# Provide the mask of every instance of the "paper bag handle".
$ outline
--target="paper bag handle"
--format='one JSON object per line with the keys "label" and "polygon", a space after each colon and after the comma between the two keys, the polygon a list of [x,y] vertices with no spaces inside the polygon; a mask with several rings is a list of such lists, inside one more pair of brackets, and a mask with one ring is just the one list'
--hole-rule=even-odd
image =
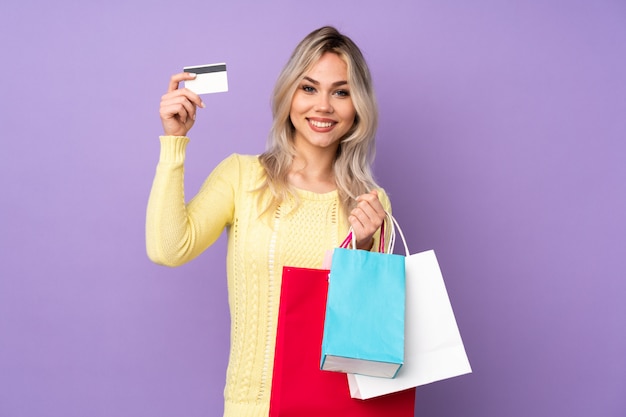
{"label": "paper bag handle", "polygon": [[[379,253],[393,253],[395,245],[396,233],[396,229],[399,233],[405,250],[405,256],[409,256],[409,250],[403,233],[397,221],[389,212],[385,211],[386,217],[381,226],[379,244]],[[340,246],[342,248],[348,248],[348,244],[352,246],[352,249],[356,249],[356,239],[353,239],[354,232],[351,226],[348,234]],[[391,225],[390,237],[386,252],[385,251],[385,221]]]}

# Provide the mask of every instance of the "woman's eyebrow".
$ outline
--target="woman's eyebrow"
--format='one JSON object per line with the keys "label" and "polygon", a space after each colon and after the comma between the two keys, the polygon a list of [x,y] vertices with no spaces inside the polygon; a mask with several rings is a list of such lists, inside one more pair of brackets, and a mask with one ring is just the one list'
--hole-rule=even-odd
{"label": "woman's eyebrow", "polygon": [[[319,85],[320,84],[319,81],[318,81],[307,76],[306,75],[303,79],[315,85]],[[338,81],[331,84],[333,88],[334,87],[340,86],[348,84],[348,82],[343,80],[342,81]]]}

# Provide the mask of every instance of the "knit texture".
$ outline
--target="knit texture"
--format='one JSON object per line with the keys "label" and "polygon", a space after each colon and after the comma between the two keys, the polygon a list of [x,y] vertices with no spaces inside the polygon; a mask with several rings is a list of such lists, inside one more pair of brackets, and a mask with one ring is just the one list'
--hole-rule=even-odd
{"label": "knit texture", "polygon": [[[163,136],[161,140],[161,153],[147,209],[146,238],[148,255],[156,263],[171,266],[184,264],[197,256],[214,242],[226,226],[228,234],[227,275],[231,325],[231,348],[224,392],[225,402],[224,417],[268,417],[282,269],[284,265],[320,269],[326,251],[338,246],[348,233],[349,224],[340,206],[337,191],[319,194],[299,189],[299,206],[293,201],[286,201],[273,213],[261,219],[256,190],[263,178],[264,172],[257,156],[231,155],[219,164],[209,176],[196,196],[186,204],[183,185],[185,149],[189,141],[186,137]],[[390,202],[382,189],[378,192],[385,209],[390,210]]]}

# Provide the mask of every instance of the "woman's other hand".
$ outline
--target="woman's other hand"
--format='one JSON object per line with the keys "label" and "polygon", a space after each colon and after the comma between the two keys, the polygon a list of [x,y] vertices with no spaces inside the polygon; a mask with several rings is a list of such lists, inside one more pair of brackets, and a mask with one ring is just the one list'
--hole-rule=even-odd
{"label": "woman's other hand", "polygon": [[176,74],[171,77],[167,92],[161,99],[159,112],[164,131],[164,135],[169,136],[186,136],[188,131],[192,128],[196,117],[196,107],[206,107],[198,95],[186,88],[179,89],[179,83],[183,81],[195,79],[195,74],[185,72]]}
{"label": "woman's other hand", "polygon": [[380,201],[376,190],[373,190],[368,193],[357,197],[357,206],[351,212],[348,218],[349,222],[352,227],[357,248],[367,250],[371,249],[373,242],[373,235],[381,226],[386,216],[385,211]]}

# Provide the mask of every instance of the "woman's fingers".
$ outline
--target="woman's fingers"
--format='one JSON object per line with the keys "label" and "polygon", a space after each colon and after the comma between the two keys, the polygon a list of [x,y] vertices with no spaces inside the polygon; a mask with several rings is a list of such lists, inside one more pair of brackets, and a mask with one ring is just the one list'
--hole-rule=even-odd
{"label": "woman's fingers", "polygon": [[196,78],[196,74],[183,72],[183,73],[174,74],[170,79],[167,93],[162,98],[175,97],[181,95],[187,98],[191,102],[200,107],[205,108],[204,104],[200,97],[195,93],[190,90],[185,88],[179,89],[179,85],[181,81],[192,80]]}
{"label": "woman's fingers", "polygon": [[188,98],[183,95],[176,95],[178,96],[164,97],[162,100],[160,110],[161,118],[169,118],[179,116],[184,123],[186,120],[185,116],[195,114],[196,106]]}
{"label": "woman's fingers", "polygon": [[385,218],[386,214],[384,209],[378,197],[377,190],[362,195],[357,198],[357,206],[350,212],[349,220],[354,232],[358,247],[366,247],[371,246],[372,239],[374,234],[380,227]]}
{"label": "woman's fingers", "polygon": [[377,191],[374,190],[369,193],[361,195],[357,199],[357,205],[353,211],[353,213],[364,226],[372,226],[376,228],[380,227],[386,215],[385,211],[378,197]]}
{"label": "woman's fingers", "polygon": [[171,76],[167,92],[171,92],[179,89],[179,83],[182,81],[191,80],[196,78],[196,74],[192,73],[180,72],[182,73],[178,73]]}
{"label": "woman's fingers", "polygon": [[162,96],[159,111],[165,135],[171,135],[182,136],[186,135],[193,125],[196,115],[196,106],[203,108],[206,106],[198,95],[191,91],[185,88],[179,89],[179,82],[194,79],[196,75],[182,72],[171,76],[167,93]]}

